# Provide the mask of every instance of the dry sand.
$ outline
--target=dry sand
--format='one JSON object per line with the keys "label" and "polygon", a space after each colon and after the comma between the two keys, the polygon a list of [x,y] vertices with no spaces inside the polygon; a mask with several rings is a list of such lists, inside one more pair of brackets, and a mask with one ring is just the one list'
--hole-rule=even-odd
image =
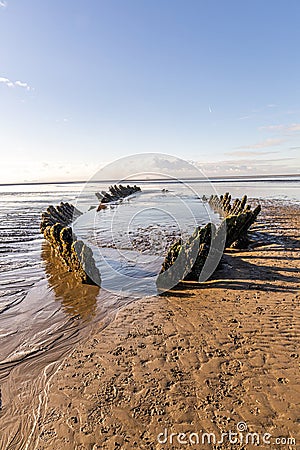
{"label": "dry sand", "polygon": [[299,364],[300,360],[299,271],[299,209],[294,206],[284,207],[279,204],[265,202],[263,214],[254,228],[254,236],[262,244],[246,251],[228,251],[213,280],[202,285],[183,284],[175,290],[164,296],[139,300],[120,310],[115,319],[106,329],[97,332],[73,351],[52,379],[47,394],[47,403],[43,414],[37,422],[37,449],[129,449],[240,448],[251,449],[252,444],[236,445],[231,443],[196,445],[180,444],[175,436],[165,444],[158,443],[157,435],[167,429],[169,433],[197,433],[201,440],[202,432],[214,432],[218,440],[222,432],[236,431],[237,422],[244,421],[251,432],[270,433],[272,445],[260,444],[259,448],[297,448],[296,445],[276,445],[274,439],[279,436],[296,438],[300,449],[300,409]]}

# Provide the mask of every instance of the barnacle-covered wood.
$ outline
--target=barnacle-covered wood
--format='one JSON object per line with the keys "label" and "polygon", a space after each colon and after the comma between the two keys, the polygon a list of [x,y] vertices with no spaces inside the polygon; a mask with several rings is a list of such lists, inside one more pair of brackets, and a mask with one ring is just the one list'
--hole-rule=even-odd
{"label": "barnacle-covered wood", "polygon": [[46,211],[42,213],[42,218],[40,227],[42,233],[46,227],[58,223],[64,226],[68,225],[82,214],[78,209],[71,204],[66,202],[62,202],[55,207],[53,205],[49,205]]}
{"label": "barnacle-covered wood", "polygon": [[160,273],[157,279],[157,285],[159,288],[163,288],[177,284],[181,280],[193,280],[198,281],[202,270],[207,259],[210,249],[212,238],[216,231],[215,224],[209,223],[202,227],[196,227],[193,234],[184,242],[180,239],[171,245],[164,260]]}
{"label": "barnacle-covered wood", "polygon": [[248,245],[249,241],[247,235],[248,230],[255,221],[262,208],[259,204],[252,210],[248,204],[246,194],[241,200],[237,199],[231,203],[231,195],[227,193],[223,196],[212,196],[209,200],[210,207],[224,217],[217,229],[214,224],[209,223],[203,227],[196,227],[195,231],[185,243],[180,239],[170,246],[165,257],[160,273],[157,279],[157,286],[160,288],[165,288],[169,286],[174,286],[181,280],[194,280],[198,281],[208,257],[210,251],[215,252],[216,257],[220,259],[224,249],[233,246],[240,248]]}
{"label": "barnacle-covered wood", "polygon": [[71,204],[61,202],[61,204],[55,207],[51,204],[42,215],[40,229],[46,239],[50,244],[52,249],[61,259],[65,264],[68,270],[73,272],[76,277],[86,284],[95,284],[100,286],[101,282],[100,273],[96,267],[92,252],[90,248],[80,240],[77,239],[70,226],[71,222],[83,214]]}
{"label": "barnacle-covered wood", "polygon": [[237,215],[245,212],[251,209],[250,205],[247,205],[247,195],[244,195],[241,200],[237,198],[231,203],[232,197],[228,192],[223,195],[218,196],[214,195],[211,196],[208,202],[212,209],[216,212],[225,217],[232,215]]}
{"label": "barnacle-covered wood", "polygon": [[227,215],[219,227],[225,227],[226,239],[225,248],[234,246],[236,248],[246,248],[249,244],[248,231],[251,226],[255,221],[257,217],[261,210],[261,206],[259,204],[254,210],[246,209],[242,212],[237,214]]}
{"label": "barnacle-covered wood", "polygon": [[247,202],[247,196],[245,195],[240,199],[235,199],[232,203],[231,196],[228,192],[220,196],[212,195],[209,200],[209,204],[213,210],[225,218],[220,227],[226,227],[226,243],[225,247],[233,246],[239,248],[247,247],[249,240],[247,234],[249,229],[256,219],[261,210],[261,206],[258,205],[252,210],[250,205]]}

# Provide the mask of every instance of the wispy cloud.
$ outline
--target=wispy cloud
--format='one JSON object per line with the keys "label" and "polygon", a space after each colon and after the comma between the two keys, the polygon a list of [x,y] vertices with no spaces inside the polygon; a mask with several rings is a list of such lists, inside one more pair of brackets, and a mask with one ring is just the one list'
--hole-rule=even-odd
{"label": "wispy cloud", "polygon": [[15,84],[11,82],[8,78],[0,77],[0,83],[2,83],[6,85],[8,87],[13,87],[14,85]]}
{"label": "wispy cloud", "polygon": [[295,115],[295,114],[299,115],[300,110],[298,109],[291,109],[284,112],[285,115]]}
{"label": "wispy cloud", "polygon": [[261,156],[265,155],[279,153],[276,151],[264,151],[262,152],[258,151],[254,151],[240,150],[242,151],[237,151],[229,152],[225,153],[226,155],[240,157],[248,157],[257,156]]}
{"label": "wispy cloud", "polygon": [[248,113],[244,114],[237,118],[239,120],[244,120],[249,119],[254,117],[258,114],[262,113],[271,108],[276,108],[277,106],[277,104],[271,103],[265,106],[254,109],[253,109]]}
{"label": "wispy cloud", "polygon": [[257,175],[288,174],[295,173],[296,163],[296,159],[290,157],[288,158],[273,158],[270,162],[270,158],[266,159],[235,159],[215,162],[195,163],[207,176],[226,176],[237,175],[241,176],[250,175]]}
{"label": "wispy cloud", "polygon": [[31,88],[28,84],[28,83],[20,81],[16,81],[15,84],[15,86],[20,86],[18,87],[26,88],[26,90],[31,90]]}
{"label": "wispy cloud", "polygon": [[294,123],[290,124],[278,124],[263,126],[259,127],[259,130],[276,131],[300,131],[300,123]]}
{"label": "wispy cloud", "polygon": [[250,115],[246,115],[244,116],[238,117],[238,120],[245,120],[250,118],[254,116]]}
{"label": "wispy cloud", "polygon": [[275,146],[279,145],[285,141],[282,139],[267,139],[263,141],[255,144],[246,145],[238,147],[236,148],[239,149],[257,149]]}
{"label": "wispy cloud", "polygon": [[289,131],[300,131],[300,123],[293,123],[295,124],[291,124],[287,129]]}
{"label": "wispy cloud", "polygon": [[5,1],[0,1],[0,8],[6,8],[7,6],[7,2]]}
{"label": "wispy cloud", "polygon": [[0,77],[0,85],[1,83],[3,84],[10,88],[17,87],[23,88],[29,91],[34,89],[26,82],[20,81],[21,80],[13,81],[4,77]]}
{"label": "wispy cloud", "polygon": [[277,124],[275,125],[271,125],[263,126],[259,127],[259,130],[265,130],[274,131],[283,130],[285,127],[285,125],[281,124]]}

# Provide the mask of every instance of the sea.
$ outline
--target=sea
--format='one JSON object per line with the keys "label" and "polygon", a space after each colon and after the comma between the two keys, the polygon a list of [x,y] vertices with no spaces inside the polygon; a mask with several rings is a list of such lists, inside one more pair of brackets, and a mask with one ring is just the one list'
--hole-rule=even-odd
{"label": "sea", "polygon": [[[179,182],[161,181],[136,181],[142,191],[97,213],[98,200],[95,193],[107,189],[110,182],[6,185],[0,185],[0,379],[0,424],[3,431],[0,448],[30,449],[36,433],[38,421],[43,411],[47,386],[67,355],[73,350],[77,343],[87,339],[94,327],[105,327],[111,322],[119,309],[141,297],[157,295],[155,280],[159,271],[167,248],[174,240],[188,236],[196,226],[210,222],[219,223],[220,217],[210,209],[206,201],[210,195],[230,192],[233,198],[247,194],[250,204],[258,204],[260,199],[276,200],[287,204],[300,202],[300,176],[260,179],[189,180]],[[96,264],[102,274],[102,287],[82,285],[73,277],[53,254],[40,232],[39,227],[42,212],[50,205],[56,205],[62,201],[72,203],[84,213],[74,224],[73,228],[77,237],[83,240],[92,248]]]}

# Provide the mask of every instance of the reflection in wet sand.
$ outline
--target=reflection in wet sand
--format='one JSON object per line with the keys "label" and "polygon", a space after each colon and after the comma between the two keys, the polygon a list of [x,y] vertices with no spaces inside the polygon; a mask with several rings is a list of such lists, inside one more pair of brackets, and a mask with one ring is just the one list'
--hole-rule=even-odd
{"label": "reflection in wet sand", "polygon": [[56,256],[53,250],[47,242],[42,243],[42,251],[41,253],[48,282],[55,295],[56,300],[60,301],[65,312],[73,317],[78,315],[81,319],[88,320],[95,316],[97,304],[97,299],[100,289],[98,286],[83,284],[75,278],[74,274],[67,271],[67,267],[62,263],[61,259]]}
{"label": "reflection in wet sand", "polygon": [[77,343],[83,341],[94,321],[100,318],[96,317],[97,299],[100,290],[98,286],[83,285],[67,270],[56,256],[52,253],[49,243],[43,243],[41,251],[42,262],[45,270],[46,280],[41,281],[31,288],[22,302],[13,309],[7,311],[2,318],[2,329],[12,330],[12,323],[18,331],[12,337],[2,338],[0,370],[2,401],[2,409],[0,409],[1,449],[32,449],[37,422],[42,419],[42,412],[47,400],[47,384],[64,359],[75,347]]}

